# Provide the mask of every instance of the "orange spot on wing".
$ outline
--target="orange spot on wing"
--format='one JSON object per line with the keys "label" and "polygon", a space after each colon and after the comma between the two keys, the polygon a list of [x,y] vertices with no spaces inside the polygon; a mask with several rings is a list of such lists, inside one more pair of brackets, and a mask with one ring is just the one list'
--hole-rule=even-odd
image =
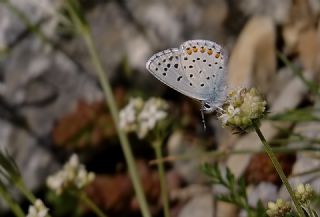
{"label": "orange spot on wing", "polygon": [[203,47],[201,47],[200,50],[201,53],[203,53],[207,50]]}
{"label": "orange spot on wing", "polygon": [[216,53],[215,57],[218,58],[220,57],[220,53]]}
{"label": "orange spot on wing", "polygon": [[207,55],[212,55],[213,53],[212,49],[209,49],[207,53],[209,54]]}
{"label": "orange spot on wing", "polygon": [[188,55],[191,55],[192,53],[192,49],[191,48],[187,48],[186,51]]}
{"label": "orange spot on wing", "polygon": [[197,52],[198,50],[198,48],[194,46],[193,48],[193,52]]}

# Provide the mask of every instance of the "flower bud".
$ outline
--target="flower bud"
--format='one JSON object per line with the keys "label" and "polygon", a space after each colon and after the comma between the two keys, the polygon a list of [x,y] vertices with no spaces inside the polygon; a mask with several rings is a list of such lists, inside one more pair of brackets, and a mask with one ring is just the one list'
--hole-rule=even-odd
{"label": "flower bud", "polygon": [[224,126],[232,127],[233,128],[244,131],[248,130],[254,126],[254,124],[259,124],[259,121],[265,116],[266,110],[266,102],[261,96],[255,88],[248,89],[244,88],[237,91],[232,91],[228,94],[226,102],[222,109],[220,114],[218,117]]}
{"label": "flower bud", "polygon": [[277,201],[275,202],[268,202],[268,208],[266,212],[268,216],[273,217],[283,217],[287,215],[291,210],[291,208],[290,203],[285,201],[282,199],[277,199]]}
{"label": "flower bud", "polygon": [[298,201],[303,205],[304,205],[308,206],[311,202],[312,199],[314,195],[314,191],[310,184],[299,184],[296,188],[295,193],[294,191],[296,198],[297,196]]}

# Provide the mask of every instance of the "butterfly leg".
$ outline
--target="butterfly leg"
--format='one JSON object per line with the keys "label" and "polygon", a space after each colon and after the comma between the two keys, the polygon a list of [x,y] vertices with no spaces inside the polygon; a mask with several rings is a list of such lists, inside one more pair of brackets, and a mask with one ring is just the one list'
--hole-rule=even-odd
{"label": "butterfly leg", "polygon": [[204,114],[204,102],[201,102],[202,104],[200,111],[201,111],[202,123],[203,123],[204,131],[206,131],[206,124]]}
{"label": "butterfly leg", "polygon": [[219,112],[223,112],[224,111],[221,107],[217,106],[219,107],[216,107]]}

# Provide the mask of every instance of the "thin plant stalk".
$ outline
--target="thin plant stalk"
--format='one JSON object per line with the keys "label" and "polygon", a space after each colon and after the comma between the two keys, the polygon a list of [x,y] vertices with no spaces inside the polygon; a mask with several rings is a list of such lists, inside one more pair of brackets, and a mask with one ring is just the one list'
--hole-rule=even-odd
{"label": "thin plant stalk", "polygon": [[307,206],[308,213],[310,216],[311,217],[315,217],[313,212],[310,206],[311,205]]}
{"label": "thin plant stalk", "polygon": [[[16,181],[15,180],[15,185],[20,191],[29,201],[30,203],[34,204],[37,199],[35,195],[28,189],[24,182],[22,178],[21,178]],[[50,214],[47,214],[46,217],[51,217]]]}
{"label": "thin plant stalk", "polygon": [[307,171],[297,173],[291,174],[291,177],[295,177],[309,175],[309,174],[318,173],[320,172],[320,168],[318,167],[314,168],[313,168],[309,170],[305,170]]}
{"label": "thin plant stalk", "polygon": [[11,3],[9,0],[0,0],[0,3],[5,3],[8,8],[12,12],[26,25],[29,30],[35,34],[42,40],[50,44],[51,43],[49,39],[46,36],[40,29],[38,26],[33,24],[27,16],[26,14],[25,14]]}
{"label": "thin plant stalk", "polygon": [[123,131],[119,126],[119,119],[118,114],[119,114],[112,91],[111,86],[106,75],[107,74],[103,67],[97,51],[93,41],[92,35],[90,27],[85,18],[78,1],[74,0],[67,0],[66,8],[70,14],[70,17],[75,28],[78,32],[80,36],[82,36],[86,45],[93,64],[95,68],[109,108],[120,142],[126,161],[127,166],[129,174],[133,184],[143,217],[151,217],[151,214],[149,208],[142,186],[130,144],[126,135]]}
{"label": "thin plant stalk", "polygon": [[[172,162],[182,160],[195,159],[193,158],[201,159],[209,157],[212,158],[212,157],[216,158],[223,157],[229,155],[240,155],[253,154],[257,154],[266,153],[262,150],[258,149],[240,149],[238,150],[217,150],[206,152],[195,154],[188,154],[173,156],[169,156],[159,159],[152,160],[148,163],[151,165],[167,162]],[[311,146],[308,146],[304,147],[295,147],[291,148],[283,147],[273,147],[272,150],[275,153],[292,153],[300,151],[301,152],[319,152],[320,150],[319,148]]]}
{"label": "thin plant stalk", "polygon": [[318,95],[320,95],[320,86],[315,82],[309,80],[305,78],[305,77],[302,72],[302,71],[295,67],[285,55],[279,51],[277,51],[277,55],[285,65],[289,67],[306,85],[311,91]]}
{"label": "thin plant stalk", "polygon": [[33,204],[34,204],[37,198],[35,196],[26,186],[22,179],[21,177],[21,179],[16,181],[15,184],[16,186],[23,195]]}
{"label": "thin plant stalk", "polygon": [[94,66],[95,66],[99,79],[101,85],[105,95],[106,100],[110,110],[118,135],[120,142],[126,161],[128,168],[129,174],[133,183],[134,188],[138,199],[142,214],[145,217],[151,217],[150,211],[148,206],[142,186],[140,180],[138,172],[136,165],[130,145],[127,137],[125,133],[119,128],[118,111],[113,94],[111,88],[110,84],[106,76],[106,73],[103,68],[95,47],[93,41],[89,28],[87,28],[87,31],[84,31],[82,36],[83,36],[85,42],[92,60]]}
{"label": "thin plant stalk", "polygon": [[102,211],[87,195],[83,192],[80,192],[79,194],[80,198],[94,213],[99,217],[107,217],[107,215],[103,212]]}
{"label": "thin plant stalk", "polygon": [[[164,217],[170,217],[170,211],[168,193],[168,189],[166,180],[165,175],[164,164],[163,162],[159,162],[157,165],[159,176],[161,193],[162,203],[163,203]],[[162,142],[159,138],[159,140],[156,140],[153,144],[153,146],[156,156],[157,159],[161,159],[163,158],[162,147]]]}
{"label": "thin plant stalk", "polygon": [[296,197],[295,196],[293,191],[282,169],[280,164],[272,150],[272,149],[267,142],[265,138],[257,125],[255,125],[255,130],[262,143],[266,153],[267,153],[280,178],[281,178],[282,182],[285,186],[287,190],[290,195],[293,202],[300,217],[305,217],[305,215]]}
{"label": "thin plant stalk", "polygon": [[1,196],[10,208],[12,212],[13,212],[16,217],[25,217],[25,215],[22,209],[19,204],[15,202],[9,193],[4,189],[3,190],[1,186],[0,188],[0,194]]}

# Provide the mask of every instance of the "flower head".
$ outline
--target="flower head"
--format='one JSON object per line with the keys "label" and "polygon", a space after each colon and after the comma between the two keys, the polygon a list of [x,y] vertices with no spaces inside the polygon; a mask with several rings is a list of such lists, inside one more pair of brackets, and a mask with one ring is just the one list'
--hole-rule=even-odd
{"label": "flower head", "polygon": [[159,98],[150,98],[145,104],[141,112],[138,117],[139,124],[139,128],[138,133],[139,138],[144,138],[148,133],[151,130],[155,127],[157,123],[167,117],[168,104],[163,100]]}
{"label": "flower head", "polygon": [[268,216],[273,217],[283,217],[287,215],[291,210],[291,208],[290,203],[285,201],[281,199],[277,199],[277,201],[275,202],[269,202],[268,204],[268,208],[266,212]]}
{"label": "flower head", "polygon": [[54,190],[57,194],[61,194],[64,190],[70,188],[81,189],[85,187],[87,185],[93,180],[95,176],[93,172],[88,172],[83,164],[80,164],[78,156],[74,153],[70,158],[68,162],[64,165],[63,169],[52,175],[47,178],[47,184],[50,189]]}
{"label": "flower head", "polygon": [[169,107],[166,101],[165,101],[160,98],[151,98],[145,102],[140,98],[133,98],[124,109],[122,109],[119,115],[120,120],[119,124],[121,128],[127,132],[135,132],[139,138],[145,138],[150,131],[156,127],[159,122],[167,117],[167,111]]}
{"label": "flower head", "polygon": [[35,205],[30,206],[28,212],[28,213],[26,217],[45,217],[48,213],[48,209],[43,203],[40,199],[37,199],[34,204]]}
{"label": "flower head", "polygon": [[137,130],[138,126],[137,121],[137,117],[139,113],[142,109],[144,104],[143,100],[140,98],[131,98],[127,106],[120,111],[119,116],[119,124],[120,128],[124,130],[126,132],[132,132]]}
{"label": "flower head", "polygon": [[301,204],[304,205],[308,206],[311,202],[312,199],[314,195],[314,191],[310,184],[299,184],[296,188],[295,192],[294,192],[296,197]]}
{"label": "flower head", "polygon": [[242,130],[247,130],[254,126],[252,125],[257,123],[265,116],[266,110],[266,102],[261,96],[255,88],[248,89],[244,88],[237,91],[232,91],[228,94],[227,98],[226,103],[221,111],[220,115],[218,117],[224,126],[227,126]]}

